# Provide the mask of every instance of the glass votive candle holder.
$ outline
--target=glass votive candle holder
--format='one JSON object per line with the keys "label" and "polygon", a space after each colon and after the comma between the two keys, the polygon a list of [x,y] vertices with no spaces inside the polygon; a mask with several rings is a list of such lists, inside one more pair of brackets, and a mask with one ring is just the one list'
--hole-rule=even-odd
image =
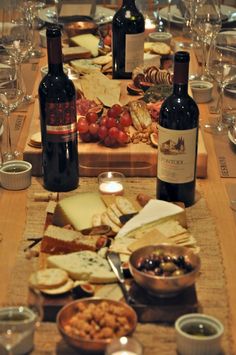
{"label": "glass votive candle holder", "polygon": [[134,338],[126,337],[122,337],[114,340],[107,346],[106,350],[105,355],[141,355],[143,354],[143,350],[142,345]]}
{"label": "glass votive candle holder", "polygon": [[100,174],[99,174],[98,178],[99,190],[102,194],[107,194],[122,195],[124,191],[123,180],[124,182],[124,174],[123,174],[119,172],[111,171],[107,171],[109,172],[104,172]]}

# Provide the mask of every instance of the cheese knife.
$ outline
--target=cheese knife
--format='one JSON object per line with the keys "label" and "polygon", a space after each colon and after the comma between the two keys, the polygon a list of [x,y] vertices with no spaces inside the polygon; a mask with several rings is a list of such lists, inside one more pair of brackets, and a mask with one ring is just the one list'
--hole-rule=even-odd
{"label": "cheese knife", "polygon": [[129,304],[133,304],[135,303],[134,299],[130,296],[127,289],[125,285],[125,280],[123,270],[121,266],[121,261],[118,253],[117,253],[109,251],[107,253],[107,258],[108,262],[110,265],[117,278],[119,285],[121,289],[126,302]]}

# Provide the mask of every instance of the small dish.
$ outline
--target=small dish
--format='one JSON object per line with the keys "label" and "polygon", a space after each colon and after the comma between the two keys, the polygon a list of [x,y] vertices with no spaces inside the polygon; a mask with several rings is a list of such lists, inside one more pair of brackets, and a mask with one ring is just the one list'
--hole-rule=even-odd
{"label": "small dish", "polygon": [[[112,340],[121,336],[130,336],[135,330],[137,323],[137,316],[134,310],[124,302],[107,299],[95,298],[92,297],[74,301],[68,303],[57,313],[57,326],[59,331],[67,343],[81,352],[98,353],[103,353]],[[99,320],[94,313],[95,308],[100,316],[108,319],[110,314],[112,320],[118,314],[122,315],[122,324],[115,320],[114,325],[110,325],[108,329],[110,336],[106,335],[109,333],[103,333],[107,330],[107,326],[104,332],[104,326],[98,328],[96,325]],[[95,332],[88,334],[83,330],[84,324],[79,324],[80,312],[82,317],[85,309],[90,314],[90,318],[86,318],[85,324],[87,329],[95,326]]]}
{"label": "small dish", "polygon": [[220,321],[214,317],[208,315],[202,314],[193,313],[191,314],[183,315],[176,320],[175,325],[176,336],[177,344],[177,348],[178,352],[182,355],[215,355],[221,353],[221,346],[220,342],[224,331],[224,327]]}
{"label": "small dish", "polygon": [[213,85],[211,82],[200,80],[194,80],[190,82],[190,86],[194,100],[197,102],[195,103],[204,103],[208,102],[212,99],[212,95]]}
{"label": "small dish", "polygon": [[6,162],[1,166],[0,171],[0,182],[2,187],[9,190],[21,190],[25,189],[30,186],[31,182],[31,178],[32,166],[29,162],[21,160],[11,160],[13,161]]}
{"label": "small dish", "polygon": [[[129,259],[129,265],[130,271],[136,283],[153,296],[158,297],[173,297],[180,293],[185,289],[194,284],[199,274],[200,268],[200,257],[187,247],[177,245],[165,244],[161,244],[157,245],[150,245],[142,247],[133,251]],[[156,269],[160,269],[164,257],[171,261],[172,266],[174,270],[181,269],[173,266],[173,262],[176,265],[183,264],[185,272],[177,273],[156,273],[150,269],[154,266]],[[140,267],[143,260],[150,262],[151,267],[148,272]],[[191,269],[185,267],[191,265]]]}
{"label": "small dish", "polygon": [[150,32],[148,36],[150,41],[153,42],[160,42],[165,43],[169,45],[170,45],[172,38],[172,34],[168,32]]}
{"label": "small dish", "polygon": [[2,332],[13,329],[18,335],[20,339],[14,347],[11,354],[16,355],[25,354],[31,352],[33,348],[34,330],[34,325],[36,322],[36,316],[34,312],[29,308],[25,306],[11,306],[7,307],[0,308],[0,331]]}

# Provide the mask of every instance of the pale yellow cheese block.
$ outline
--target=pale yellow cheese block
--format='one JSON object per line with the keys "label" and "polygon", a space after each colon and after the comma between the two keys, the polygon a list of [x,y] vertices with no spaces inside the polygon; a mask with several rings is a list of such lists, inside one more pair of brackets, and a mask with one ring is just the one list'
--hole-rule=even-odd
{"label": "pale yellow cheese block", "polygon": [[72,44],[83,47],[87,49],[91,52],[92,56],[94,57],[98,56],[98,50],[99,38],[95,36],[92,34],[81,34],[83,35],[78,35],[70,38],[70,40],[72,43]]}
{"label": "pale yellow cheese block", "polygon": [[57,225],[62,227],[68,224],[72,225],[76,230],[81,230],[87,228],[92,227],[92,218],[94,214],[106,212],[106,207],[100,196],[98,192],[87,192],[85,193],[79,193],[73,196],[65,198],[58,202],[53,217],[53,224]]}

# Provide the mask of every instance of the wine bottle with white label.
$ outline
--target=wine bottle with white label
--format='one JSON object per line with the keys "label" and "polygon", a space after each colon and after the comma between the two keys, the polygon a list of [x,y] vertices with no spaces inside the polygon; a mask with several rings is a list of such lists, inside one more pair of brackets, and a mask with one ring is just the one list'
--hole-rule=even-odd
{"label": "wine bottle with white label", "polygon": [[121,8],[116,13],[113,18],[112,25],[112,54],[113,62],[112,67],[114,79],[131,79],[133,69],[143,64],[144,54],[144,42],[145,24],[143,15],[137,8],[134,0],[123,0]]}
{"label": "wine bottle with white label", "polygon": [[39,86],[39,98],[41,126],[42,144],[42,162],[44,185],[46,189],[53,191],[68,191],[74,189],[78,186],[79,173],[78,168],[77,122],[76,119],[76,91],[73,83],[63,71],[61,40],[61,32],[60,27],[53,25],[52,27],[48,27],[46,32],[47,36],[48,74],[43,78]]}
{"label": "wine bottle with white label", "polygon": [[189,65],[190,57],[188,52],[181,51],[175,53],[174,64],[173,92],[164,102],[161,107],[158,128],[158,153],[157,176],[157,198],[168,201],[177,202],[183,202],[186,207],[190,206],[194,203],[195,195],[196,167],[197,156],[198,136],[199,112],[198,107],[194,100],[188,94],[188,83]]}

